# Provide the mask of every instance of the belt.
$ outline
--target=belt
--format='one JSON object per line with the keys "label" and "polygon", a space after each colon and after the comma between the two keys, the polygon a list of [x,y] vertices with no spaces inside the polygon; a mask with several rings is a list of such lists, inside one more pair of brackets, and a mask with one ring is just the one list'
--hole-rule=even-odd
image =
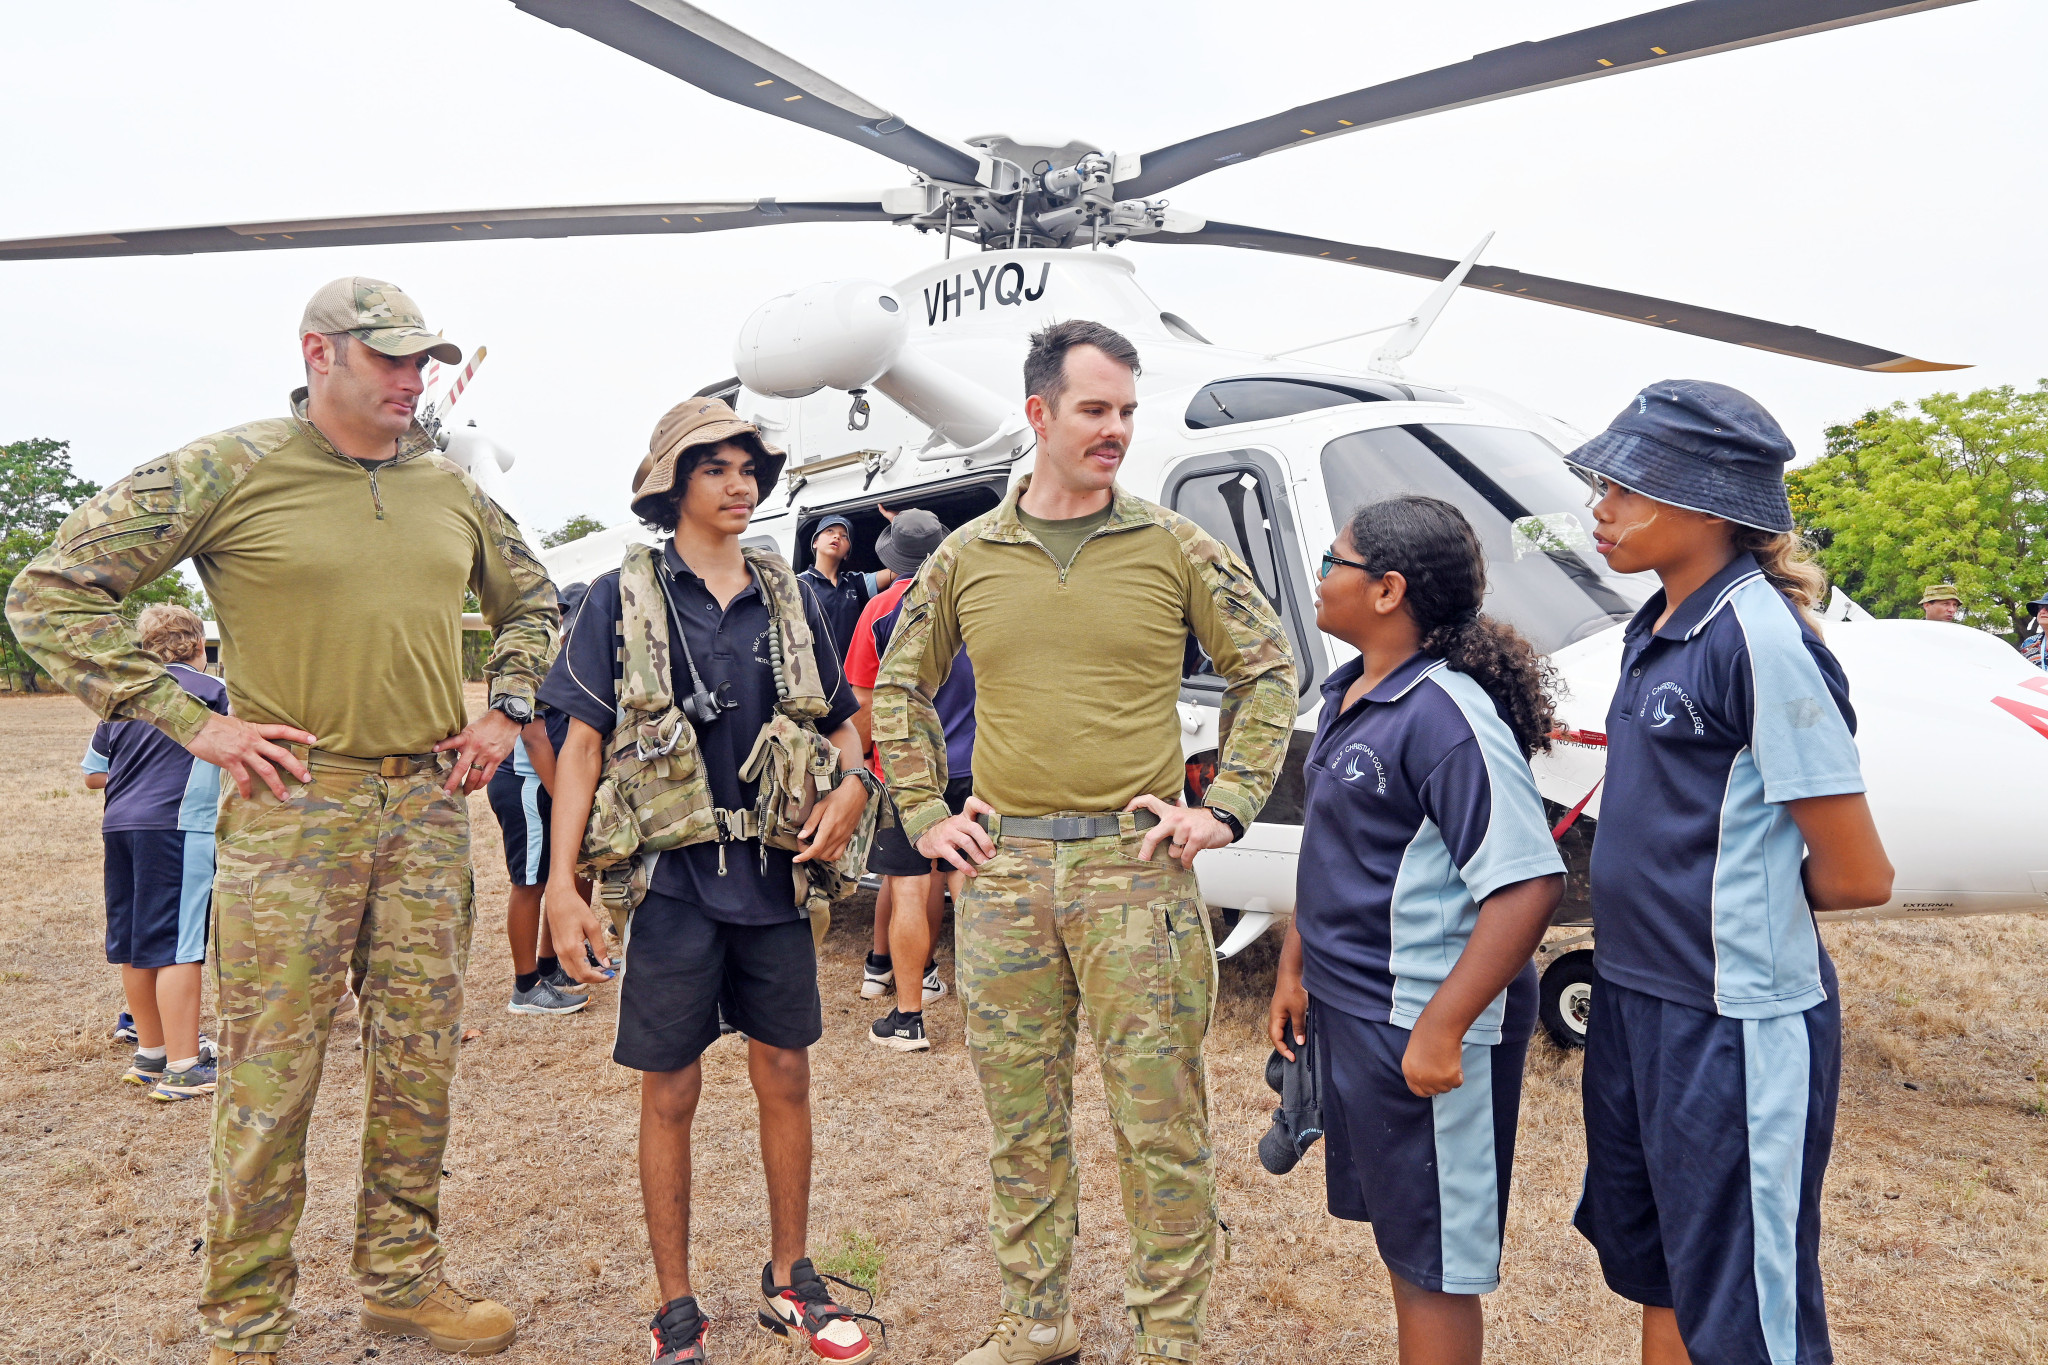
{"label": "belt", "polygon": [[425,771],[441,769],[447,760],[439,753],[408,754],[369,758],[346,755],[318,749],[296,742],[283,745],[302,762],[310,766],[336,768],[375,774],[389,778],[411,776]]}
{"label": "belt", "polygon": [[1160,818],[1151,811],[1141,810],[1133,813],[1048,817],[1022,817],[976,814],[974,820],[993,836],[1065,842],[1116,836],[1126,832],[1126,821],[1130,832],[1142,831],[1160,824]]}

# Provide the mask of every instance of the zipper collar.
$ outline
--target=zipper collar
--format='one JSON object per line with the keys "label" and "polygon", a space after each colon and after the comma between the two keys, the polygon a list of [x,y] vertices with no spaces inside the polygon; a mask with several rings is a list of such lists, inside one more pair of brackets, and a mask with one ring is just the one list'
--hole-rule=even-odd
{"label": "zipper collar", "polygon": [[[1001,543],[1043,545],[1024,525],[1018,515],[1021,498],[1030,485],[1032,475],[1026,473],[1011,489],[979,535],[980,539]],[[1151,505],[1116,484],[1112,488],[1112,499],[1108,520],[1088,538],[1149,525],[1165,526]]]}

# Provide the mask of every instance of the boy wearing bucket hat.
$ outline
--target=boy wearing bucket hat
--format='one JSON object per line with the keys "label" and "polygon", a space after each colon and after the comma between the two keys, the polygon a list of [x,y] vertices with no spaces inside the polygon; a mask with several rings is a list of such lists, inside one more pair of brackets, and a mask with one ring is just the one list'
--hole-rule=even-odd
{"label": "boy wearing bucket hat", "polygon": [[[613,1060],[642,1073],[639,1166],[650,1243],[663,1302],[652,1325],[654,1365],[702,1362],[708,1325],[694,1294],[688,1257],[692,1124],[702,1084],[701,1053],[719,1037],[721,1015],[745,1035],[769,1198],[769,1261],[762,1269],[760,1327],[803,1343],[814,1360],[853,1365],[875,1352],[853,1314],[838,1306],[805,1253],[811,1156],[808,1049],[823,1033],[813,934],[792,891],[804,863],[837,860],[867,811],[866,780],[840,781],[811,810],[801,854],[768,845],[757,822],[759,783],[741,778],[774,722],[787,720],[790,696],[810,697],[815,730],[838,750],[840,775],[862,774],[852,692],[844,685],[823,614],[783,561],[740,546],[760,491],[772,487],[784,457],[719,399],[690,398],[662,418],[633,482],[633,512],[663,535],[659,549],[629,545],[624,564],[592,581],[540,697],[571,718],[554,767],[553,858],[544,902],[561,965],[582,982],[601,979],[585,960],[585,946],[607,967],[606,938],[574,878],[601,779],[655,729],[657,758],[680,757],[678,768],[642,770],[640,797],[659,772],[696,783],[696,796],[662,810],[712,808],[697,838],[653,855],[643,900],[630,912]],[[626,742],[614,742],[621,717],[653,709],[678,730],[631,720]],[[660,648],[645,648],[644,631],[654,631]]]}
{"label": "boy wearing bucket hat", "polygon": [[1796,544],[1781,472],[1794,450],[1773,418],[1747,396],[1719,384],[1670,380],[1646,388],[1607,430],[1567,457],[1594,485],[1595,547],[1618,572],[1655,571],[1663,585],[1625,629],[1621,675],[1607,718],[1606,790],[1591,861],[1597,976],[1582,1088],[1589,1160],[1575,1224],[1597,1250],[1609,1287],[1642,1305],[1645,1365],[1697,1362],[1811,1363],[1831,1360],[1818,1260],[1820,1192],[1831,1144],[1840,1070],[1840,1009],[1834,971],[1816,931],[1813,910],[1865,908],[1889,899],[1892,873],[1865,802],[1845,677],[1809,615],[1826,584]]}
{"label": "boy wearing bucket hat", "polygon": [[2048,597],[2032,599],[2027,605],[2032,616],[2029,623],[2031,630],[2023,639],[2021,649],[2027,659],[2044,669],[2048,669]]}
{"label": "boy wearing bucket hat", "polygon": [[[868,1041],[900,1052],[929,1050],[922,1007],[948,993],[931,953],[942,921],[949,878],[940,878],[935,864],[911,846],[892,805],[870,852],[868,871],[884,878],[883,895],[877,899],[877,920],[884,918],[883,899],[887,897],[886,954],[870,954],[863,980],[894,988],[898,1005],[869,1028]],[[896,515],[877,541],[877,555],[897,579],[866,607],[856,627],[847,660],[847,676],[863,706],[856,719],[866,741],[880,662],[901,616],[903,599],[922,564],[945,539],[948,528],[929,510],[911,509]],[[960,813],[972,791],[971,761],[975,737],[975,688],[972,666],[963,648],[932,700],[945,735],[949,773],[944,795],[950,813]],[[871,769],[881,776],[879,757],[870,752]]]}

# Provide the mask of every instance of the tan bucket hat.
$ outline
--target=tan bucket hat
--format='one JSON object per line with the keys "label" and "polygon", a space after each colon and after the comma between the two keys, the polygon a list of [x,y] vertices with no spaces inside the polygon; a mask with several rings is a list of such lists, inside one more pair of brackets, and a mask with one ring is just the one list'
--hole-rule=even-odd
{"label": "tan bucket hat", "polygon": [[1923,606],[1936,601],[1949,600],[1960,601],[1960,595],[1955,586],[1948,583],[1939,583],[1928,586],[1924,591],[1921,600]]}
{"label": "tan bucket hat", "polygon": [[298,335],[348,333],[366,345],[388,356],[403,357],[425,352],[448,366],[462,363],[462,349],[436,332],[428,332],[419,306],[396,285],[367,277],[351,276],[332,280],[313,295],[302,316]]}
{"label": "tan bucket hat", "polygon": [[779,478],[786,459],[785,452],[767,443],[755,425],[740,418],[727,403],[715,397],[692,397],[670,409],[659,421],[650,439],[649,452],[638,467],[632,484],[634,514],[644,516],[643,503],[675,488],[675,474],[683,452],[692,446],[713,445],[741,436],[753,436],[766,456],[765,466],[757,461],[756,479],[761,499],[765,499]]}

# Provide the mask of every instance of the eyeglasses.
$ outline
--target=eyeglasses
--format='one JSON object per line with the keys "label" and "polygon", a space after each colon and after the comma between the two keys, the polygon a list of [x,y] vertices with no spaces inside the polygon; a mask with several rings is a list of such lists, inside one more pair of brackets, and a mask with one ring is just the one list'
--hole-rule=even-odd
{"label": "eyeglasses", "polygon": [[1343,558],[1327,551],[1321,558],[1318,575],[1319,580],[1327,579],[1332,570],[1339,566],[1352,567],[1370,575],[1374,573],[1367,564]]}

